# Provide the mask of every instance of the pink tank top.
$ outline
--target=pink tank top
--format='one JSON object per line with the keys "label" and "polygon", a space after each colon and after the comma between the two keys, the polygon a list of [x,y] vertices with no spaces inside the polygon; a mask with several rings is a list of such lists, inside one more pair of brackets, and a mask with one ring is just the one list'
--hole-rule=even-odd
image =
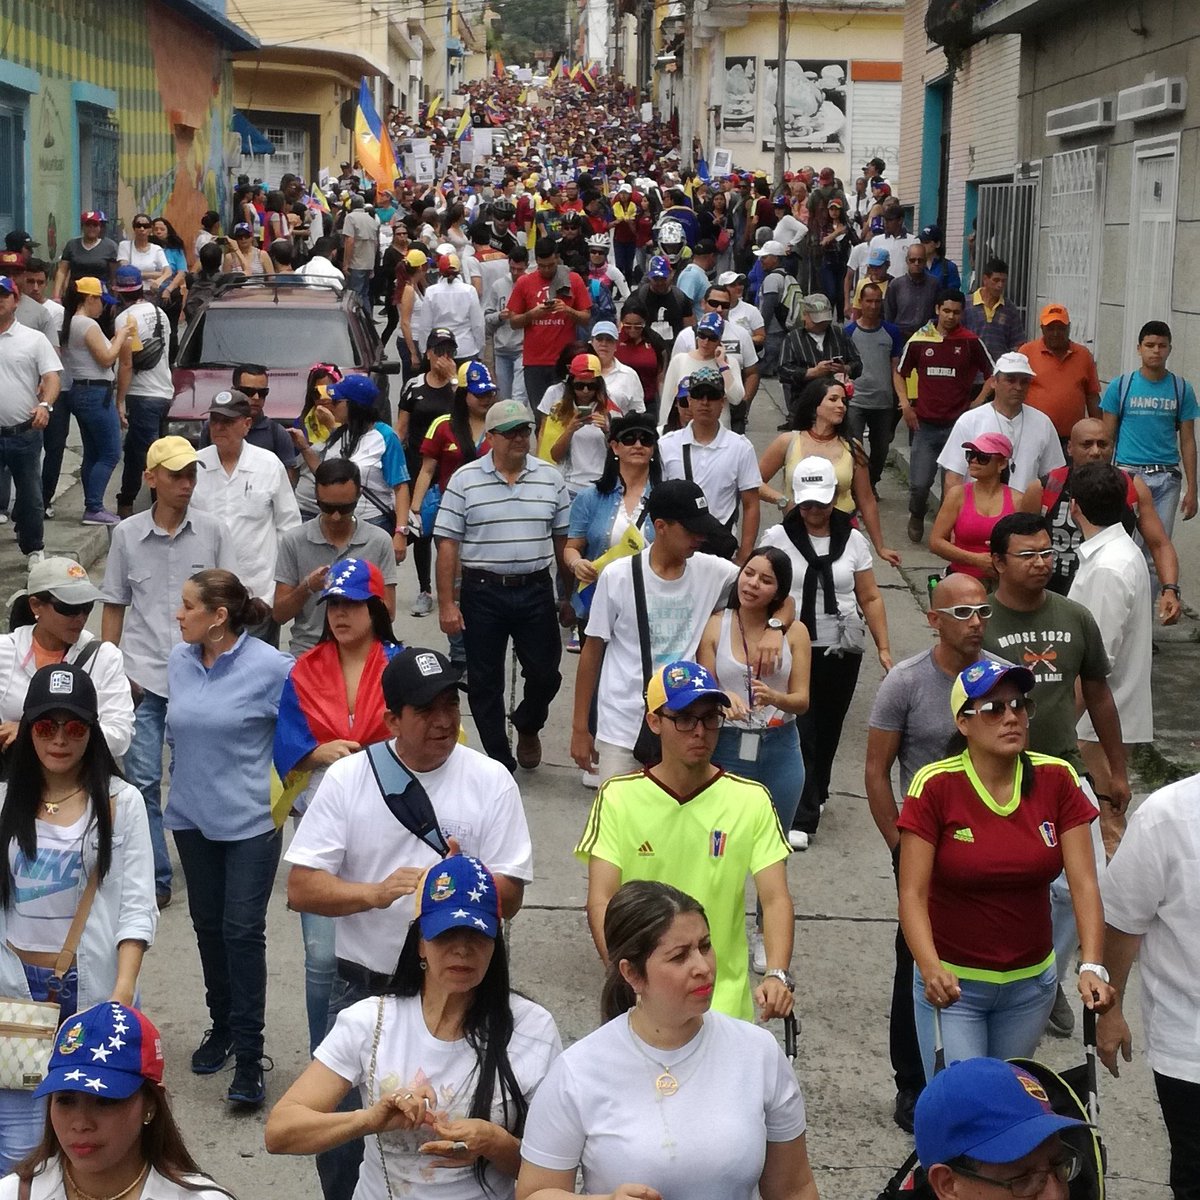
{"label": "pink tank top", "polygon": [[[1000,513],[994,516],[984,516],[977,511],[974,501],[974,485],[968,482],[964,487],[963,504],[952,530],[952,540],[957,547],[972,553],[988,553],[991,532],[998,519],[1014,511],[1012,489],[1006,485],[1002,489],[1002,508]],[[974,566],[957,563],[951,567],[952,573],[965,573],[981,580],[985,578],[985,572]]]}

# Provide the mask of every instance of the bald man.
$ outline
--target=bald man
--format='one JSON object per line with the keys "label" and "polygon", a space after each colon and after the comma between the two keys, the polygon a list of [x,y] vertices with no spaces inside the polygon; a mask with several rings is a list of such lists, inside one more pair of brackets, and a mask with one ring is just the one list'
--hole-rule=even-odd
{"label": "bald man", "polygon": [[[898,869],[899,835],[896,826],[899,810],[891,780],[892,765],[898,761],[902,796],[906,794],[913,775],[924,766],[945,757],[955,726],[951,717],[950,692],[954,680],[962,670],[985,656],[981,648],[989,608],[984,584],[969,575],[953,574],[940,581],[933,590],[927,621],[938,639],[932,647],[895,665],[881,683],[870,715],[866,756],[865,781],[870,812],[892,855],[894,871]],[[893,1119],[903,1129],[911,1133],[913,1108],[924,1085],[924,1074],[915,1031],[912,996],[913,959],[898,927],[895,943],[896,964],[891,1005],[890,1051],[897,1092]]]}
{"label": "bald man", "polygon": [[[1022,495],[1021,510],[1047,516],[1056,557],[1049,589],[1067,596],[1078,567],[1078,548],[1083,540],[1082,532],[1070,513],[1070,483],[1072,470],[1090,462],[1112,462],[1114,443],[1100,419],[1084,418],[1073,425],[1067,447],[1068,465],[1054,469],[1037,481],[1031,482]],[[1129,482],[1127,496],[1128,510],[1122,522],[1128,533],[1138,532],[1153,562],[1157,581],[1156,611],[1161,624],[1170,625],[1178,621],[1181,609],[1178,555],[1155,508],[1148,488],[1140,475],[1124,472]]]}

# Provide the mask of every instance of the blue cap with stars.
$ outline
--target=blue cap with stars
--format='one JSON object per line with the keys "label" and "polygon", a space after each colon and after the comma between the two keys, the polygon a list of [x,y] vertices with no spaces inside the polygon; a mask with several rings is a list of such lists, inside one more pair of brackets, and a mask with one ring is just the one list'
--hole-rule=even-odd
{"label": "blue cap with stars", "polygon": [[465,855],[451,855],[426,870],[416,891],[416,915],[422,937],[428,940],[455,928],[469,928],[494,939],[498,933],[500,922],[499,900],[493,876],[481,860]]}
{"label": "blue cap with stars", "polygon": [[138,1091],[147,1079],[161,1084],[164,1064],[161,1037],[158,1030],[142,1013],[114,1002],[105,1002],[69,1017],[59,1027],[45,1077],[32,1094],[37,1096],[66,1091],[82,1092],[111,1099],[126,1099]]}

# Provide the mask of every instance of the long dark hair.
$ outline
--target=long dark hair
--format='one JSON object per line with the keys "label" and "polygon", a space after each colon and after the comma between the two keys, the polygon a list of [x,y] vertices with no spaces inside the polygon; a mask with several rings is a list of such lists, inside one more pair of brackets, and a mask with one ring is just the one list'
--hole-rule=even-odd
{"label": "long dark hair", "polygon": [[[475,989],[463,1020],[463,1035],[476,1057],[477,1085],[467,1117],[490,1121],[498,1082],[503,1112],[503,1126],[510,1127],[509,1106],[513,1106],[511,1130],[519,1139],[523,1131],[528,1107],[509,1059],[508,1050],[514,1028],[508,959],[503,935],[495,938],[492,957],[483,978]],[[421,967],[419,921],[414,919],[411,923],[394,972],[383,993],[405,998],[420,997],[426,975]],[[487,1188],[484,1159],[475,1162],[474,1174],[481,1187]]]}
{"label": "long dark hair", "polygon": [[376,407],[350,403],[347,406],[347,418],[345,423],[331,434],[329,440],[329,447],[331,451],[337,442],[341,441],[340,456],[348,458],[352,457],[365,433],[373,428],[377,420]]}
{"label": "long dark hair", "polygon": [[341,370],[335,364],[327,363],[316,363],[310,369],[307,377],[304,402],[296,424],[298,428],[303,428],[304,420],[315,406],[322,402],[318,394],[317,389],[320,380],[328,380],[334,383],[340,382],[343,377]]}
{"label": "long dark hair", "polygon": [[[364,602],[371,616],[372,635],[375,640],[385,644],[401,644],[392,627],[392,621],[382,597],[372,596]],[[328,621],[328,607],[327,604],[323,630],[317,643],[335,640]]]}
{"label": "long dark hair", "polygon": [[[140,1129],[141,1152],[144,1161],[162,1176],[186,1191],[197,1192],[214,1189],[235,1200],[232,1193],[205,1176],[201,1181],[189,1181],[188,1176],[204,1175],[188,1150],[168,1104],[167,1093],[161,1085],[150,1080],[143,1080],[141,1092],[153,1105],[153,1114]],[[48,1105],[42,1139],[38,1146],[12,1169],[21,1180],[31,1180],[45,1170],[52,1160],[63,1156],[62,1147],[54,1130],[50,1114],[51,1099]]]}
{"label": "long dark hair", "polygon": [[[801,392],[796,403],[791,427],[793,431],[805,432],[811,430],[815,422],[817,410],[828,394],[834,387],[845,390],[844,384],[832,377],[825,377],[810,381]],[[836,432],[837,437],[850,451],[857,463],[865,464],[867,460],[862,444],[850,438],[844,433],[845,419]]]}
{"label": "long dark hair", "polygon": [[162,215],[153,219],[152,224],[162,222],[166,228],[167,232],[166,237],[160,240],[154,237],[152,232],[151,241],[163,247],[186,252],[186,248],[182,239],[170,221]]}
{"label": "long dark hair", "polygon": [[[8,770],[7,787],[0,813],[0,857],[4,858],[0,872],[0,908],[9,909],[15,899],[13,875],[7,851],[14,839],[27,861],[33,861],[37,855],[36,816],[41,803],[44,781],[44,769],[34,746],[30,720],[22,716],[16,736],[6,755]],[[110,798],[112,780],[123,777],[110,751],[97,720],[92,720],[90,737],[80,762],[80,777],[90,802],[91,820],[95,822],[98,837],[97,872],[99,881],[103,882],[112,866],[113,816]]]}
{"label": "long dark hair", "polygon": [[601,1020],[606,1023],[635,1006],[637,996],[620,971],[620,961],[626,960],[637,974],[644,976],[647,960],[657,947],[677,916],[695,912],[707,922],[705,910],[695,898],[666,883],[646,880],[634,880],[622,885],[613,896],[606,908],[603,933],[608,953],[608,967],[601,995]]}
{"label": "long dark hair", "polygon": [[[790,593],[793,579],[793,570],[791,561],[787,554],[777,547],[764,545],[754,548],[746,558],[746,563],[757,557],[763,557],[769,562],[777,583],[777,590],[774,598],[768,605],[768,616],[773,615],[779,608]],[[727,600],[727,608],[735,610],[741,608],[736,581]]]}
{"label": "long dark hair", "polygon": [[[619,487],[624,490],[623,482],[620,472],[620,462],[610,443],[628,428],[645,429],[652,428],[644,414],[630,414],[616,417],[610,422],[609,443],[606,459],[600,476],[595,485],[598,494],[606,496],[611,494]],[[662,480],[663,472],[661,456],[656,441],[649,464],[649,483],[652,490]]]}
{"label": "long dark hair", "polygon": [[449,423],[459,450],[463,463],[474,461],[478,456],[477,446],[470,425],[470,415],[468,403],[468,393],[466,387],[458,387],[450,404]]}

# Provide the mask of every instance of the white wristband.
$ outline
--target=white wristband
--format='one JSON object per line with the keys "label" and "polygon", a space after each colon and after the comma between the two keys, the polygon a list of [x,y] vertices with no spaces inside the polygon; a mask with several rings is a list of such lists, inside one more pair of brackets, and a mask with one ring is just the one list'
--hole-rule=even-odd
{"label": "white wristband", "polygon": [[1094,963],[1084,962],[1079,964],[1079,974],[1081,975],[1086,972],[1090,972],[1094,974],[1106,984],[1110,983],[1110,978],[1107,970],[1102,964]]}

